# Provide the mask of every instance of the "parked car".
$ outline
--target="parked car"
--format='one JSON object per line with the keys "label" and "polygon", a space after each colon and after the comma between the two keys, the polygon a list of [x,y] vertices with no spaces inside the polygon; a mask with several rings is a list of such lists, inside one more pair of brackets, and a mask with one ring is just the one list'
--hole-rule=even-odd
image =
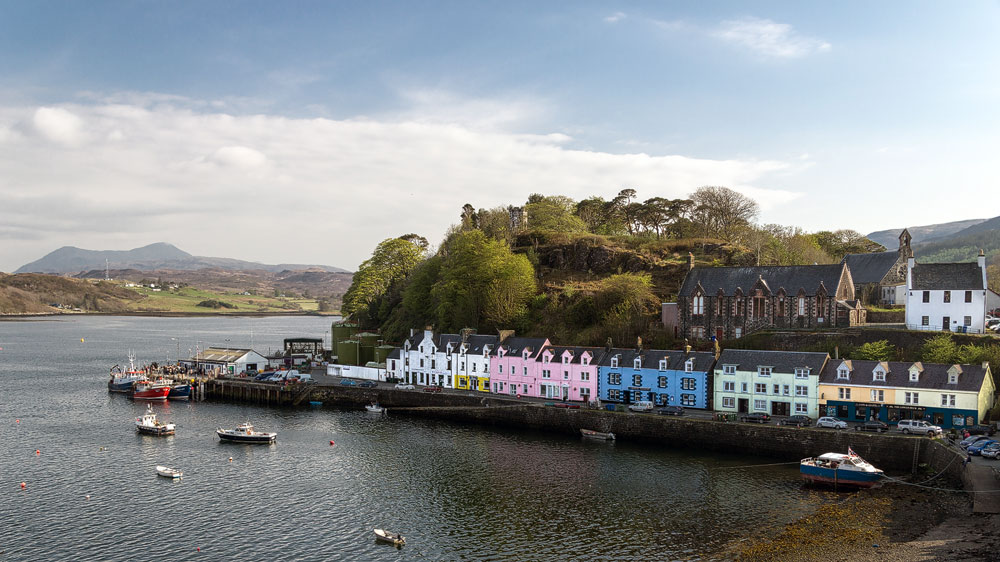
{"label": "parked car", "polygon": [[912,433],[917,434],[924,434],[931,436],[941,435],[943,431],[941,427],[933,425],[923,420],[906,419],[898,421],[897,429],[904,434],[908,434]]}
{"label": "parked car", "polygon": [[798,427],[808,426],[812,424],[812,420],[809,416],[797,414],[790,416],[784,421],[784,425],[794,425]]}
{"label": "parked car", "polygon": [[346,386],[355,386],[359,383],[351,379],[341,379],[340,384]]}
{"label": "parked car", "polygon": [[367,381],[363,381],[358,384],[358,386],[368,388],[373,388],[377,387],[377,382],[368,380]]}
{"label": "parked car", "polygon": [[740,419],[741,421],[751,423],[770,423],[770,415],[762,412],[754,412],[747,414],[743,415]]}
{"label": "parked car", "polygon": [[985,458],[996,459],[1000,458],[1000,443],[993,443],[983,448],[980,452],[980,456]]}
{"label": "parked car", "polygon": [[888,431],[889,427],[886,423],[879,420],[869,420],[855,427],[856,430],[864,431],[868,431],[880,433],[883,432]]}
{"label": "parked car", "polygon": [[635,412],[648,412],[653,410],[654,406],[653,402],[649,401],[637,401],[628,405],[628,410]]}
{"label": "parked car", "polygon": [[438,393],[442,392],[443,388],[440,386],[428,386],[423,388],[423,392],[434,393]]}
{"label": "parked car", "polygon": [[968,449],[968,447],[980,441],[986,440],[990,440],[990,438],[986,436],[982,435],[974,435],[965,439],[959,444],[962,449]]}
{"label": "parked car", "polygon": [[275,374],[275,371],[264,371],[257,374],[253,380],[262,381],[266,380]]}
{"label": "parked car", "polygon": [[966,450],[969,454],[974,455],[980,455],[982,450],[986,447],[998,442],[990,439],[978,441],[970,445]]}
{"label": "parked car", "polygon": [[970,435],[993,435],[996,433],[996,429],[992,424],[988,425],[981,425],[974,425],[966,427],[965,429]]}
{"label": "parked car", "polygon": [[402,390],[415,390],[415,386],[411,384],[399,383],[395,384],[395,389]]}
{"label": "parked car", "polygon": [[847,422],[833,417],[825,416],[827,417],[821,417],[817,420],[816,427],[822,427],[838,429],[846,429],[848,426]]}
{"label": "parked car", "polygon": [[675,405],[665,406],[657,410],[657,413],[661,415],[673,415],[680,416],[684,415],[684,410],[683,406]]}

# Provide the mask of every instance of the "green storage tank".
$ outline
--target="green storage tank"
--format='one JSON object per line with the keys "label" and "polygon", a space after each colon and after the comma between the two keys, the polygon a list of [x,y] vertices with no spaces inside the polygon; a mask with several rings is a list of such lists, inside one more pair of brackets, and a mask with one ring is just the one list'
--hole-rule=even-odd
{"label": "green storage tank", "polygon": [[350,322],[336,322],[332,324],[331,332],[332,331],[332,342],[339,342],[352,339],[358,330],[357,324]]}
{"label": "green storage tank", "polygon": [[359,342],[356,340],[344,340],[337,343],[337,347],[338,363],[344,365],[359,365],[358,361],[359,355]]}
{"label": "green storage tank", "polygon": [[386,361],[389,354],[395,349],[394,346],[388,345],[380,345],[375,348],[375,362],[377,363],[384,364]]}
{"label": "green storage tank", "polygon": [[379,343],[381,337],[379,334],[370,332],[363,332],[356,335],[360,343],[360,347],[358,359],[360,365],[364,365],[375,360],[375,348]]}

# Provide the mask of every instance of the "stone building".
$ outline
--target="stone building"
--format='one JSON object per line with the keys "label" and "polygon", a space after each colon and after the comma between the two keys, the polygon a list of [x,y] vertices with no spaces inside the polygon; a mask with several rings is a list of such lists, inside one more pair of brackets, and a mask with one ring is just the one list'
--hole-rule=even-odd
{"label": "stone building", "polygon": [[907,229],[903,229],[899,236],[899,246],[897,250],[862,254],[847,254],[842,261],[850,270],[855,289],[856,298],[866,304],[895,305],[905,305],[907,259],[914,256],[910,245],[911,237]]}
{"label": "stone building", "polygon": [[839,327],[864,324],[865,310],[855,299],[855,290],[850,270],[846,264],[800,266],[716,267],[693,267],[693,258],[689,257],[690,269],[678,294],[680,337],[698,339],[714,337],[718,340],[739,338],[763,328],[808,329]]}

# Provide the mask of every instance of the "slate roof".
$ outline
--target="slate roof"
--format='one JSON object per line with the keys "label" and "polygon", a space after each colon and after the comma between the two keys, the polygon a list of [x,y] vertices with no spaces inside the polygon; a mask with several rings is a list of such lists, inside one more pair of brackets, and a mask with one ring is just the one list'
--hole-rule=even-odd
{"label": "slate roof", "polygon": [[465,343],[468,345],[467,354],[482,354],[485,346],[491,346],[491,351],[499,342],[499,336],[493,335],[484,335],[475,334],[467,336]]}
{"label": "slate roof", "polygon": [[501,344],[495,347],[491,352],[490,356],[496,356],[501,348],[505,349],[506,356],[514,355],[521,356],[524,350],[528,349],[530,358],[536,357],[547,342],[547,338],[509,337]]}
{"label": "slate roof", "polygon": [[693,371],[708,372],[716,360],[713,352],[690,352],[686,354],[681,350],[642,350],[641,354],[633,348],[614,348],[609,352],[605,352],[600,361],[601,367],[610,367],[612,357],[619,356],[618,367],[624,369],[633,368],[636,356],[640,355],[640,368],[658,370],[660,360],[667,357],[667,370],[684,370],[685,361],[690,358],[694,358]]}
{"label": "slate roof", "polygon": [[857,285],[870,283],[877,284],[892,270],[899,260],[899,251],[887,251],[883,252],[856,254],[847,254],[841,262],[846,264],[850,270],[853,282]]}
{"label": "slate roof", "polygon": [[401,359],[401,355],[402,351],[400,347],[395,347],[392,351],[391,350],[387,356],[387,359]]}
{"label": "slate roof", "polygon": [[977,262],[951,263],[914,264],[912,271],[912,289],[917,290],[984,290],[982,270]]}
{"label": "slate roof", "polygon": [[[987,371],[982,365],[960,365],[961,373],[956,384],[948,384],[948,370],[954,365],[930,363],[917,363],[924,368],[916,382],[909,381],[909,368],[915,363],[909,362],[880,362],[888,367],[885,381],[874,381],[872,372],[879,361],[853,360],[848,363],[852,369],[848,380],[837,379],[837,370],[844,361],[831,359],[820,375],[819,383],[844,386],[859,385],[878,387],[907,388],[929,390],[978,392],[982,387]],[[925,401],[924,405],[937,405],[939,401]]]}
{"label": "slate roof", "polygon": [[[580,364],[580,359],[584,352],[590,351],[592,357],[590,365],[598,365],[604,353],[604,348],[596,347],[562,346],[550,346],[544,348],[543,353],[550,350],[553,354],[552,363],[561,363],[561,359],[564,352],[568,350],[572,352],[572,358],[569,364]],[[543,354],[539,353],[536,360],[540,361]]]}
{"label": "slate roof", "polygon": [[679,297],[690,297],[699,283],[709,297],[716,295],[720,287],[727,296],[735,295],[737,287],[747,294],[759,279],[763,279],[772,294],[776,294],[782,287],[789,295],[795,295],[801,287],[808,295],[814,295],[822,282],[829,296],[836,295],[844,264],[832,264],[830,265],[731,267],[695,267],[689,271],[678,294]]}
{"label": "slate roof", "polygon": [[819,374],[830,356],[824,352],[803,352],[726,349],[721,354],[716,364],[716,369],[720,369],[724,365],[736,365],[737,371],[756,371],[758,366],[770,366],[773,373],[785,373],[794,374],[796,368],[804,367],[809,368],[811,374]]}

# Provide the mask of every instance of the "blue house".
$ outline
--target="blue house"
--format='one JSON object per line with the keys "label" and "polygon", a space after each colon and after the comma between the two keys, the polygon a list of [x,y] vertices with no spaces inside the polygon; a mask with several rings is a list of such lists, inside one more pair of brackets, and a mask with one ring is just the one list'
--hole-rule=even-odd
{"label": "blue house", "polygon": [[715,354],[710,352],[673,351],[611,348],[605,352],[599,363],[599,396],[602,401],[630,404],[635,402],[648,400],[658,406],[673,405],[703,409],[709,409],[712,391],[709,375],[715,362]]}

